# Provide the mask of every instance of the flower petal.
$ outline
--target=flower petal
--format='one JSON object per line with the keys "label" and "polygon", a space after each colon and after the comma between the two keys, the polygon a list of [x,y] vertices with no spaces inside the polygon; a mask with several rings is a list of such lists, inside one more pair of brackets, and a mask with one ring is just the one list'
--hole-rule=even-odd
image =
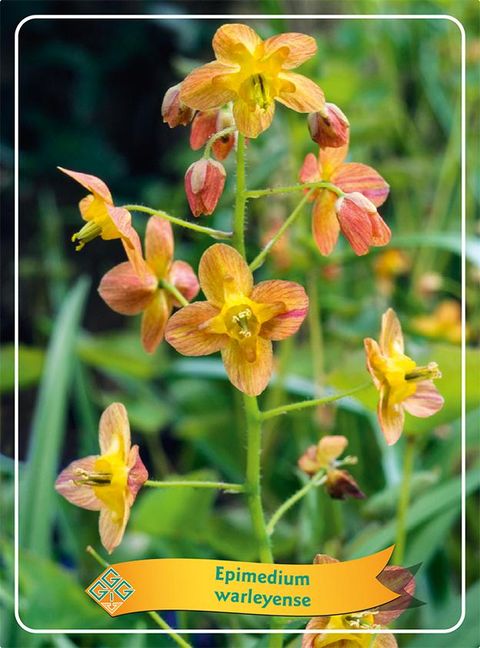
{"label": "flower petal", "polygon": [[252,274],[242,256],[233,247],[223,244],[214,244],[208,248],[202,256],[199,266],[199,275],[200,285],[208,301],[215,306],[221,308],[225,301],[225,289],[230,293],[235,293],[241,295],[250,296],[253,288],[253,279]]}
{"label": "flower petal", "polygon": [[[330,642],[334,648],[338,648],[338,644],[335,635],[326,635],[320,632],[317,634],[309,633],[302,636],[301,648],[323,648],[321,641],[322,637],[332,637],[332,641]],[[309,620],[306,627],[307,630],[313,630],[318,629],[319,631],[326,628],[330,621],[331,616],[322,616],[320,617],[314,617]],[[335,643],[337,642],[337,647],[335,647]]]}
{"label": "flower petal", "polygon": [[316,182],[321,180],[321,177],[317,157],[313,153],[309,153],[305,158],[302,166],[299,173],[299,178],[301,183]]}
{"label": "flower petal", "polygon": [[227,344],[228,336],[224,334],[218,334],[208,333],[202,326],[211,319],[218,315],[219,310],[207,302],[196,302],[183,308],[174,314],[169,320],[166,328],[165,335],[167,342],[183,355],[192,356],[199,356],[208,355],[220,350]]}
{"label": "flower petal", "polygon": [[120,452],[123,457],[124,462],[126,463],[131,444],[130,437],[130,429],[126,407],[121,403],[113,403],[105,409],[101,416],[99,424],[99,443],[102,456],[114,452]]}
{"label": "flower petal", "polygon": [[56,167],[61,171],[72,178],[88,190],[109,204],[113,204],[113,200],[109,189],[103,181],[97,177],[92,175],[74,171],[60,167]]}
{"label": "flower petal", "polygon": [[280,94],[275,98],[280,102],[291,109],[301,113],[318,112],[323,112],[325,108],[325,98],[322,89],[315,83],[303,75],[291,72],[281,72],[278,77],[286,83],[284,89],[280,89]]}
{"label": "flower petal", "polygon": [[217,125],[218,111],[200,112],[202,111],[196,113],[191,126],[190,139],[190,146],[193,150],[197,150],[203,147],[211,136],[217,131]]}
{"label": "flower petal", "polygon": [[271,376],[273,366],[272,347],[271,341],[257,336],[255,354],[254,352],[255,359],[252,361],[247,360],[247,350],[243,348],[241,344],[234,339],[230,339],[229,342],[222,351],[222,357],[226,371],[230,380],[235,387],[244,393],[250,396],[257,396],[262,393],[268,384]]}
{"label": "flower petal", "polygon": [[100,510],[99,525],[99,531],[102,544],[109,554],[121,543],[130,514],[130,508],[125,501],[124,504],[123,515],[120,516],[116,513],[104,507]]}
{"label": "flower petal", "polygon": [[300,285],[293,282],[278,280],[267,281],[261,282],[254,287],[251,298],[254,302],[270,304],[279,302],[284,304],[283,312],[262,324],[260,335],[265,338],[272,340],[282,340],[294,334],[300,327],[307,314],[309,300],[304,288]]}
{"label": "flower petal", "polygon": [[281,54],[282,69],[292,69],[297,67],[314,56],[317,51],[317,45],[314,37],[299,33],[292,32],[281,34],[271,37],[264,41],[264,58]]}
{"label": "flower petal", "polygon": [[382,246],[386,245],[390,242],[391,236],[391,230],[382,218],[378,212],[373,212],[368,214],[369,216],[372,227],[372,245],[377,246]]}
{"label": "flower petal", "polygon": [[349,143],[347,143],[339,147],[329,147],[321,148],[319,152],[319,163],[321,179],[326,180],[334,181],[333,179],[337,171],[344,161],[348,153]]}
{"label": "flower petal", "polygon": [[97,511],[101,509],[101,501],[95,496],[93,488],[88,485],[78,485],[74,483],[78,478],[77,470],[83,470],[89,472],[94,472],[95,467],[95,463],[98,457],[92,455],[72,462],[60,473],[55,483],[55,490],[70,502],[75,505],[85,509]]}
{"label": "flower petal", "polygon": [[[173,262],[169,275],[169,280],[182,294],[189,302],[199,293],[199,283],[196,275],[192,268],[188,263],[179,260]],[[176,301],[173,303],[179,306]]]}
{"label": "flower petal", "polygon": [[382,353],[388,356],[395,352],[403,354],[404,352],[404,343],[402,330],[400,322],[395,312],[392,308],[389,308],[382,316],[380,339],[380,348]]}
{"label": "flower petal", "polygon": [[398,644],[394,635],[390,633],[386,633],[384,634],[377,634],[375,638],[373,643],[372,648],[398,648]]}
{"label": "flower petal", "polygon": [[146,274],[142,277],[139,276],[130,262],[125,262],[116,266],[106,273],[101,280],[98,291],[102,298],[112,310],[124,315],[134,315],[139,313],[145,309],[150,302],[157,287],[157,282],[156,278],[152,273]]}
{"label": "flower petal", "polygon": [[148,264],[153,270],[157,278],[161,279],[165,277],[172,261],[174,248],[174,239],[171,224],[167,220],[153,216],[148,220],[146,229],[145,242],[145,257]]}
{"label": "flower petal", "polygon": [[221,63],[214,61],[198,68],[194,70],[186,77],[182,83],[180,93],[180,98],[188,107],[198,110],[205,111],[217,109],[232,100],[236,97],[236,93],[222,82],[225,76],[233,73],[237,69],[226,66]]}
{"label": "flower petal", "polygon": [[335,248],[340,230],[340,226],[335,209],[336,195],[329,191],[320,191],[318,196],[315,201],[312,212],[312,226],[313,236],[317,246],[322,256],[328,256]]}
{"label": "flower petal", "polygon": [[416,587],[414,575],[407,569],[397,566],[387,566],[377,577],[381,584],[400,595],[398,598],[379,607],[378,612],[375,616],[375,623],[385,627],[397,618],[409,607],[412,602]]}
{"label": "flower petal", "polygon": [[444,404],[444,399],[438,391],[433,382],[429,380],[417,383],[416,388],[416,392],[411,396],[404,400],[402,404],[407,412],[412,415],[417,417],[424,418],[431,416],[440,410]]}
{"label": "flower petal", "polygon": [[251,138],[255,138],[269,127],[273,119],[275,109],[275,105],[273,101],[264,109],[257,105],[253,111],[250,105],[239,97],[233,104],[233,114],[236,126],[239,131],[247,137]]}
{"label": "flower petal", "polygon": [[107,211],[110,217],[110,223],[107,227],[102,227],[102,239],[107,240],[121,238],[126,253],[129,260],[140,275],[146,271],[139,237],[135,229],[131,224],[131,215],[129,211],[123,208],[106,205]]}
{"label": "flower petal", "polygon": [[143,313],[141,324],[141,338],[144,349],[148,353],[153,353],[164,338],[165,327],[172,308],[171,302],[167,296],[164,290],[157,290],[154,297]]}
{"label": "flower petal", "polygon": [[216,58],[221,62],[230,65],[237,65],[244,61],[247,53],[253,54],[262,41],[256,32],[250,27],[246,25],[233,23],[222,25],[216,32],[213,38],[212,45]]}
{"label": "flower petal", "polygon": [[[363,255],[367,254],[372,243],[372,225],[369,214],[367,211],[346,196],[338,199],[335,204],[337,216],[340,226],[342,232],[349,242],[356,255]],[[357,192],[357,196],[362,195]]]}
{"label": "flower petal", "polygon": [[130,450],[128,458],[127,469],[128,467],[128,502],[129,506],[132,506],[138,493],[138,492],[148,478],[148,472],[143,463],[139,455],[139,445],[134,445]]}
{"label": "flower petal", "polygon": [[377,360],[382,356],[381,351],[379,346],[377,342],[371,338],[364,338],[364,346],[366,354],[366,362],[367,368],[373,380],[374,384],[377,389],[380,389],[381,384],[383,379],[383,375],[377,372],[375,368],[375,364]]}
{"label": "flower petal", "polygon": [[345,450],[348,444],[348,440],[345,436],[339,435],[326,435],[320,440],[317,447],[316,454],[317,460],[321,467],[326,467],[333,461],[339,457]]}
{"label": "flower petal", "polygon": [[379,173],[371,167],[360,163],[345,163],[338,168],[331,177],[331,181],[341,188],[345,193],[360,192],[372,202],[377,207],[384,203],[388,196],[389,192],[389,186]]}
{"label": "flower petal", "polygon": [[388,385],[383,385],[380,392],[380,400],[378,406],[378,415],[379,423],[388,445],[392,445],[396,443],[400,437],[403,431],[404,421],[405,416],[402,404],[391,405],[389,402],[389,394],[390,390]]}

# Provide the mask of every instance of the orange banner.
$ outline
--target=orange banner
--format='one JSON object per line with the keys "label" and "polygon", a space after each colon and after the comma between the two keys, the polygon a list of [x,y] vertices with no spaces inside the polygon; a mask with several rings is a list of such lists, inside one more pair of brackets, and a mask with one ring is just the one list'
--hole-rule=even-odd
{"label": "orange banner", "polygon": [[119,563],[108,567],[86,590],[89,596],[99,604],[112,616],[148,610],[189,610],[302,617],[345,614],[378,607],[399,597],[376,579],[387,564],[393,550],[392,546],[380,552],[355,560],[325,564],[293,565],[198,559],[155,559]]}

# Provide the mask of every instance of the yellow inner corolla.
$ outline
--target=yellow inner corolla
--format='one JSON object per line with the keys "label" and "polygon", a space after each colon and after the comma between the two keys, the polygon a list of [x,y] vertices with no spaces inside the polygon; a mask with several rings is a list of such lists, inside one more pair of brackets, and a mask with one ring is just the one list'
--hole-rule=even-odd
{"label": "yellow inner corolla", "polygon": [[369,629],[377,627],[374,622],[374,615],[370,612],[366,612],[355,614],[331,616],[326,628],[338,630],[340,632],[330,635],[323,635],[320,641],[314,641],[315,648],[325,648],[331,644],[339,644],[345,642],[349,645],[355,645],[361,648],[368,648],[371,644],[372,636],[369,634],[344,634],[340,630]]}
{"label": "yellow inner corolla", "polygon": [[87,222],[81,229],[72,236],[72,242],[79,241],[75,249],[79,251],[89,242],[95,238],[101,236],[106,239],[117,238],[119,235],[118,231],[109,214],[107,208],[105,201],[99,197],[91,194],[83,199],[80,203],[80,209],[82,216]]}
{"label": "yellow inner corolla", "polygon": [[374,368],[383,378],[388,384],[390,388],[390,396],[389,400],[390,404],[394,405],[399,403],[416,393],[416,383],[423,381],[441,377],[441,373],[438,368],[437,364],[433,362],[425,366],[417,366],[415,362],[407,356],[394,350],[389,357],[378,356],[372,359],[372,363]]}

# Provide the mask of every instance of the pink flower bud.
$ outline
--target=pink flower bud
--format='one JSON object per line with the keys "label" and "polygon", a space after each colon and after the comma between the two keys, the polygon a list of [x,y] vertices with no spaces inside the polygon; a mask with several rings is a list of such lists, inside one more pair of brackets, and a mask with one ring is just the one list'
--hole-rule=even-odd
{"label": "pink flower bud", "polygon": [[191,165],[188,169],[185,176],[185,189],[190,208],[195,217],[197,217],[203,214],[210,215],[214,210],[222,194],[224,188],[226,173],[222,164],[214,160],[202,158]]}
{"label": "pink flower bud", "polygon": [[362,255],[367,254],[371,246],[381,246],[385,245],[390,241],[391,235],[390,230],[378,213],[374,204],[362,194],[358,192],[353,192],[340,197],[335,204],[335,210],[343,233],[349,242],[352,248],[357,255]]}
{"label": "pink flower bud", "polygon": [[169,127],[172,128],[181,125],[187,125],[192,121],[195,111],[188,107],[180,100],[179,96],[181,84],[178,84],[168,89],[163,100],[161,110],[164,123],[168,123]]}
{"label": "pink flower bud", "polygon": [[325,113],[318,112],[309,114],[308,119],[308,125],[311,137],[320,147],[331,147],[336,148],[345,145],[349,139],[349,121],[339,107],[331,103],[326,103],[325,108]]}

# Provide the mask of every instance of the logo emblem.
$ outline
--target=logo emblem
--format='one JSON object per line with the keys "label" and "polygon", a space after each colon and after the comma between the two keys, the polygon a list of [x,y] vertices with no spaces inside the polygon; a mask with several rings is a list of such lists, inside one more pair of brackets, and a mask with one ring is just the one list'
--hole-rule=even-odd
{"label": "logo emblem", "polygon": [[134,593],[135,589],[110,566],[87,590],[87,593],[111,615]]}

